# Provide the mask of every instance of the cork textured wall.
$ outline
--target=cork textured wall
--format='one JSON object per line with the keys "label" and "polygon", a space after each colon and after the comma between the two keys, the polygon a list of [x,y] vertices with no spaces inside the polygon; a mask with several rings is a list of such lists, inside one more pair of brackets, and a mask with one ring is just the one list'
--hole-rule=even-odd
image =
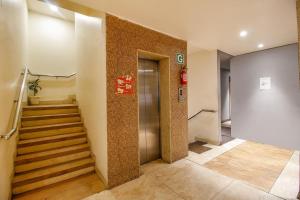
{"label": "cork textured wall", "polygon": [[133,79],[137,80],[138,50],[141,50],[167,56],[169,57],[170,69],[170,120],[171,150],[170,154],[171,162],[175,161],[187,156],[188,152],[187,111],[187,90],[184,86],[184,92],[185,100],[182,102],[178,102],[178,87],[180,87],[180,67],[176,61],[176,53],[184,53],[186,59],[187,45],[186,41],[180,40],[146,28],[118,18],[114,16],[107,14],[106,19],[107,38],[106,42],[107,56],[107,109],[108,159],[108,186],[111,187],[127,182],[140,176],[138,133],[138,103],[137,86],[136,81],[133,84],[134,94],[120,95],[115,93],[115,86],[117,77],[128,74],[133,76]]}

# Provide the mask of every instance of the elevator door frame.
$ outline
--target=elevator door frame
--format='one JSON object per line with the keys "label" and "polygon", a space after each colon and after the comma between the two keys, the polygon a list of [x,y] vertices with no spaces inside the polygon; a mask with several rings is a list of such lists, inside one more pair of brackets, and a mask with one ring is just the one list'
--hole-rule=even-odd
{"label": "elevator door frame", "polygon": [[[160,94],[160,140],[161,152],[160,150],[162,160],[168,163],[172,163],[172,151],[171,128],[171,89],[171,77],[170,72],[171,74],[170,63],[170,56],[151,52],[140,49],[138,49],[137,54],[137,74],[138,72],[138,60],[139,58],[151,60],[159,62],[159,78],[160,88],[159,86]],[[137,109],[138,109],[140,99],[139,98],[139,91],[137,91],[138,98]],[[137,147],[138,159],[140,159],[140,154],[139,149]],[[137,122],[139,127],[139,116],[137,116]],[[139,80],[137,76],[137,90],[138,86]],[[140,136],[138,131],[137,135]]]}
{"label": "elevator door frame", "polygon": [[[138,91],[139,99],[139,140],[140,164],[144,164],[151,161],[161,158],[161,140],[160,117],[160,73],[159,62],[154,60],[146,59],[138,59],[138,74],[139,80],[138,84],[139,92]],[[151,72],[153,74],[147,74]]]}

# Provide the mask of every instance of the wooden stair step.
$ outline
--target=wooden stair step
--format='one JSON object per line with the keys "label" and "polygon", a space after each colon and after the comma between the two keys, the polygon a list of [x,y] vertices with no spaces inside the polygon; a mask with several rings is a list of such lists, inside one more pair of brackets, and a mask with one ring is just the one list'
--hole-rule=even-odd
{"label": "wooden stair step", "polygon": [[31,153],[44,151],[69,146],[86,143],[87,142],[87,138],[86,137],[82,137],[80,138],[75,138],[67,140],[50,143],[35,145],[32,146],[18,147],[17,151],[18,155],[26,154]]}
{"label": "wooden stair step", "polygon": [[76,153],[68,155],[63,155],[59,157],[52,158],[40,161],[37,161],[29,163],[18,165],[15,166],[15,172],[17,176],[19,172],[20,173],[21,173],[37,169],[47,167],[56,165],[64,163],[75,160],[86,158],[90,156],[91,154],[89,150],[87,150],[85,151]]}
{"label": "wooden stair step", "polygon": [[71,108],[76,108],[79,106],[75,104],[58,104],[56,105],[44,105],[28,106],[23,106],[23,110],[25,111],[26,110],[38,110],[53,109]]}
{"label": "wooden stair step", "polygon": [[62,118],[69,117],[80,116],[80,114],[78,113],[67,113],[65,114],[60,114],[46,115],[30,116],[25,116],[21,117],[22,121],[40,120],[43,120],[55,118]]}
{"label": "wooden stair step", "polygon": [[62,154],[67,155],[65,154],[69,154],[69,152],[72,152],[77,151],[77,152],[89,149],[89,145],[86,143],[84,144],[82,144],[65,147],[51,150],[43,151],[44,152],[33,153],[22,155],[17,156],[15,160],[15,165],[19,164],[31,162],[39,160],[43,160],[47,158],[50,158],[59,156]]}
{"label": "wooden stair step", "polygon": [[71,133],[59,135],[52,136],[39,138],[30,139],[24,140],[20,140],[18,143],[18,147],[30,146],[35,145],[43,144],[55,142],[66,140],[68,140],[81,137],[85,137],[86,135],[86,133],[84,132],[80,132],[78,133]]}
{"label": "wooden stair step", "polygon": [[77,170],[82,168],[91,166],[94,164],[94,160],[91,158],[86,158],[84,159],[78,160],[55,166],[53,166],[41,169],[31,171],[31,172],[20,174],[14,177],[13,182],[13,186],[18,186],[23,185],[30,182],[34,182],[42,180],[48,178],[63,174],[64,173]]}
{"label": "wooden stair step", "polygon": [[83,122],[75,122],[73,123],[58,124],[52,125],[39,126],[33,127],[29,127],[21,128],[19,131],[19,136],[21,140],[26,139],[31,139],[40,137],[44,137],[57,135],[84,131]]}
{"label": "wooden stair step", "polygon": [[65,114],[59,114],[47,115],[29,116],[22,117],[21,120],[22,127],[28,127],[39,126],[55,124],[59,124],[76,122],[80,122],[81,120],[80,114],[78,113],[69,113]]}
{"label": "wooden stair step", "polygon": [[13,188],[13,194],[15,195],[23,193],[29,191],[47,186],[60,182],[70,179],[86,174],[93,172],[94,172],[95,168],[96,167],[93,166],[85,168],[82,169],[67,173],[63,174],[62,175],[50,178],[35,182],[19,186]]}
{"label": "wooden stair step", "polygon": [[47,105],[31,106],[27,106],[23,107],[22,114],[22,116],[29,116],[46,115],[62,114],[73,113],[77,113],[79,112],[78,105],[74,104],[62,104],[60,105]]}
{"label": "wooden stair step", "polygon": [[82,126],[83,124],[83,122],[76,122],[72,123],[58,124],[51,125],[47,125],[32,127],[25,127],[20,129],[19,132],[19,133],[23,134],[21,133],[26,133],[30,132],[30,133],[39,131],[48,130],[54,130],[64,128],[76,126]]}

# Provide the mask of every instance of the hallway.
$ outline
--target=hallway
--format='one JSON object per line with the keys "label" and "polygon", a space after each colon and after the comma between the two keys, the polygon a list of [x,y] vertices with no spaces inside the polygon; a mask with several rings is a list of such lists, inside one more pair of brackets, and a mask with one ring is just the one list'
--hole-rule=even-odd
{"label": "hallway", "polygon": [[232,0],[219,1],[215,0],[187,1],[172,0],[160,1],[133,1],[103,0],[93,1],[71,0],[0,0],[0,178],[0,200],[119,200],[251,200],[296,199],[300,192],[299,148],[300,144],[300,86],[299,82],[300,0],[256,0],[252,1]]}
{"label": "hallway", "polygon": [[[277,181],[273,186],[271,191],[266,192],[259,187],[241,180],[222,175],[216,171],[207,168],[205,164],[214,159],[222,157],[222,153],[234,151],[239,146],[246,142],[242,140],[237,139],[215,148],[202,154],[190,152],[188,157],[169,165],[160,160],[149,163],[142,166],[142,170],[143,175],[139,178],[110,190],[105,191],[87,198],[84,200],[135,200],[146,199],[169,200],[186,200],[184,199],[196,200],[270,200],[291,199],[297,195],[297,175],[295,180],[292,175],[299,174],[295,168],[299,169],[299,165],[296,161],[298,162],[299,152],[295,152],[293,158],[286,164],[282,173],[276,174]],[[259,167],[255,167],[251,170],[259,170]],[[268,145],[262,145],[261,147],[268,147]],[[259,162],[260,157],[255,161]],[[263,168],[267,165],[260,165]],[[284,187],[289,184],[289,188]]]}

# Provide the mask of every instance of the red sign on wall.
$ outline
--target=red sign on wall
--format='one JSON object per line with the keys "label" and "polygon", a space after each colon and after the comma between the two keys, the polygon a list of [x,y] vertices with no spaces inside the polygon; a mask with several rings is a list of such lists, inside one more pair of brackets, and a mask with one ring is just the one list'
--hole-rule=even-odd
{"label": "red sign on wall", "polygon": [[123,76],[119,76],[116,80],[116,87],[115,85],[116,89],[115,94],[119,94],[123,95],[121,94],[127,95],[132,94],[134,93],[133,88],[133,86],[134,80],[132,75],[121,75]]}

